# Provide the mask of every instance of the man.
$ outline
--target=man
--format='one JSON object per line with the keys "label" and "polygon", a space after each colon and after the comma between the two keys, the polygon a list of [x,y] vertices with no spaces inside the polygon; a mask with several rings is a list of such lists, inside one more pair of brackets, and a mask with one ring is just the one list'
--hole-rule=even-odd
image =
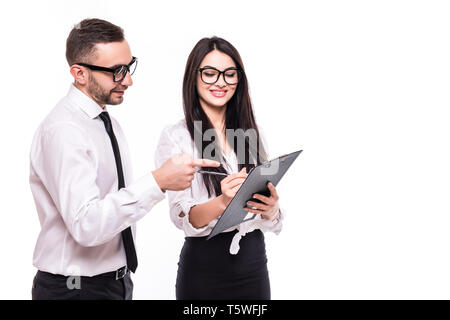
{"label": "man", "polygon": [[38,269],[33,284],[32,299],[131,299],[133,286],[130,273],[137,269],[137,258],[134,244],[135,222],[142,218],[157,203],[164,198],[164,190],[182,190],[190,186],[196,166],[219,166],[217,162],[201,159],[192,159],[186,155],[177,155],[170,159],[158,169],[133,182],[131,175],[131,166],[125,137],[118,123],[108,115],[106,105],[116,105],[122,103],[125,91],[133,84],[131,76],[136,68],[137,60],[132,54],[121,28],[103,20],[95,19],[86,19],[73,28],[67,40],[66,55],[74,81],[66,97],[61,100],[40,125],[33,139],[30,156],[30,183],[41,225],[41,230],[35,248],[33,263]]}

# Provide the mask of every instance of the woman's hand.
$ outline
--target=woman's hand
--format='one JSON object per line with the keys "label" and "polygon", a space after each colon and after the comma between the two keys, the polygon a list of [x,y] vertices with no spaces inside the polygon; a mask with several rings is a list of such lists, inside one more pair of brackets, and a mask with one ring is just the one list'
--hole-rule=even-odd
{"label": "woman's hand", "polygon": [[246,168],[243,168],[240,172],[228,175],[228,176],[221,181],[221,185],[222,195],[221,195],[223,203],[226,207],[229,204],[247,177]]}
{"label": "woman's hand", "polygon": [[268,220],[273,221],[278,218],[279,214],[279,206],[278,201],[279,197],[275,188],[273,184],[269,182],[268,185],[271,195],[268,197],[258,194],[254,194],[252,198],[258,199],[264,203],[260,203],[251,201],[246,202],[248,203],[246,204],[253,207],[257,209],[254,209],[246,207],[245,209],[249,212],[256,214],[260,214],[263,218]]}
{"label": "woman's hand", "polygon": [[215,198],[204,203],[193,206],[189,212],[189,221],[194,228],[201,228],[208,225],[212,220],[217,218],[222,214],[241,186],[247,176],[246,170],[244,169],[238,173],[230,174],[221,181],[221,188],[222,194]]}

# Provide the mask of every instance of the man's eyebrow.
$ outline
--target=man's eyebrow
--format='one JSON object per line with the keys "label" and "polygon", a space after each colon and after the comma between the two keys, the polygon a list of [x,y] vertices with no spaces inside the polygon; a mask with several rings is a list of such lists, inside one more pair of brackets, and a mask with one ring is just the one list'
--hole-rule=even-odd
{"label": "man's eyebrow", "polygon": [[110,69],[114,69],[118,68],[122,66],[127,66],[132,62],[134,58],[132,58],[129,63],[125,65],[123,64],[118,64],[110,67]]}
{"label": "man's eyebrow", "polygon": [[120,67],[124,65],[120,64],[116,64],[118,65],[111,66],[110,69],[115,69]]}

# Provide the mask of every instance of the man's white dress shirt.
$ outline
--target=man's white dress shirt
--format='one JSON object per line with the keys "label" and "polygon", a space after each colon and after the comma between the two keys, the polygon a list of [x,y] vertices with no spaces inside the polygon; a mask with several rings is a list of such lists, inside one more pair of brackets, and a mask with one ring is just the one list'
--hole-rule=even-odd
{"label": "man's white dress shirt", "polygon": [[133,182],[128,146],[124,135],[117,121],[111,117],[114,132],[119,145],[126,187],[118,191],[118,178],[114,155],[110,139],[101,120],[98,116],[104,110],[94,101],[72,84],[68,94],[61,100],[40,125],[33,139],[30,155],[30,185],[39,217],[41,229],[34,251],[33,263],[39,270],[57,274],[91,276],[115,270],[126,265],[126,258],[121,235],[121,231],[131,226],[135,238],[135,222],[142,218],[157,203],[165,197],[150,173]]}
{"label": "man's white dress shirt", "polygon": [[[200,228],[196,228],[189,222],[189,213],[191,208],[196,205],[204,203],[215,198],[215,196],[208,197],[208,193],[203,181],[201,174],[195,174],[191,187],[182,191],[167,191],[170,210],[170,216],[172,221],[176,227],[184,231],[186,237],[196,237],[207,236],[218,221],[218,218],[214,219],[206,226]],[[175,154],[182,153],[187,154],[195,158],[201,158],[187,128],[185,120],[183,119],[173,125],[168,126],[162,131],[155,155],[155,163],[157,167],[161,166],[165,161]],[[253,231],[259,229],[264,232],[271,231],[277,234],[281,231],[284,211],[275,222],[266,219],[262,219],[260,215],[251,220],[226,230],[223,232],[229,232],[237,229],[238,231],[234,236],[230,246],[229,252],[236,255],[240,249],[239,244],[240,240],[245,234]],[[226,161],[225,167],[229,173],[234,173],[238,172],[238,161],[235,153],[230,151],[230,154],[223,154]],[[260,134],[267,152],[267,145],[259,127]],[[186,216],[180,217],[182,211]]]}

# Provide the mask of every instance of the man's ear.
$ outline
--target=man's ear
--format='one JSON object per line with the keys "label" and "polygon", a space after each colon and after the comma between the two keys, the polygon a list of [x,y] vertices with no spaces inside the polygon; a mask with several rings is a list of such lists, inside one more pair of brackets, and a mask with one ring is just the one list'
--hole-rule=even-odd
{"label": "man's ear", "polygon": [[70,72],[76,82],[82,85],[84,85],[86,84],[88,80],[88,76],[89,76],[86,69],[76,64],[75,64],[70,67]]}

